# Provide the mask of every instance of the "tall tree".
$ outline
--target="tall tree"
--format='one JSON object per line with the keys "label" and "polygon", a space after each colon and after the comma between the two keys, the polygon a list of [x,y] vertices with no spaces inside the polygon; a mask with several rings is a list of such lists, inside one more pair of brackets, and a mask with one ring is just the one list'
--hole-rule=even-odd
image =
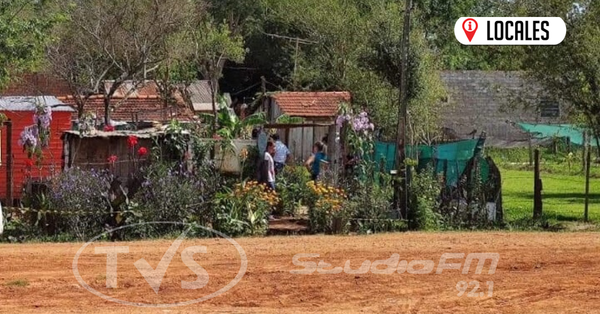
{"label": "tall tree", "polygon": [[0,88],[3,87],[20,72],[30,70],[38,66],[43,59],[44,45],[50,38],[49,34],[53,26],[61,20],[61,16],[54,13],[55,11],[51,9],[52,3],[50,1],[12,0],[0,0]]}
{"label": "tall tree", "polygon": [[212,104],[213,118],[213,131],[217,131],[217,96],[219,92],[218,82],[222,75],[226,61],[242,62],[245,55],[245,50],[242,36],[233,33],[227,23],[218,23],[209,18],[201,21],[191,27],[189,34],[189,46],[191,50],[190,60],[200,73],[203,79],[208,80],[210,85]]}
{"label": "tall tree", "polygon": [[[110,122],[110,114],[111,98],[126,80],[141,81],[146,80],[159,66],[165,60],[171,46],[170,41],[181,32],[188,23],[186,22],[195,11],[193,2],[185,0],[142,0],[130,1],[74,0],[63,3],[62,9],[69,17],[69,22],[60,29],[58,34],[61,39],[49,47],[49,59],[56,74],[69,82],[76,98],[80,116],[83,111],[87,95],[103,91],[105,112],[104,120],[107,126]],[[105,90],[102,82],[111,78],[112,84]]]}
{"label": "tall tree", "polygon": [[600,144],[600,28],[598,24],[600,17],[600,3],[591,0],[574,2],[567,0],[549,0],[542,3],[531,0],[525,0],[515,3],[514,10],[533,16],[553,16],[560,17],[565,21],[567,30],[566,37],[561,44],[554,46],[535,46],[525,47],[523,63],[526,74],[533,84],[541,85],[544,96],[560,100],[585,118],[586,123],[592,131],[597,143]]}
{"label": "tall tree", "polygon": [[[309,43],[298,48],[292,40],[288,44],[287,56],[280,58],[294,64],[288,67],[296,70],[289,71],[287,88],[301,90],[348,90],[352,92],[355,106],[367,108],[387,138],[394,138],[396,129],[398,89],[400,82],[400,45],[403,26],[402,13],[404,6],[403,2],[384,0],[351,1],[343,0],[263,0],[268,24],[278,29],[281,35],[300,38]],[[439,65],[433,50],[426,38],[421,25],[417,24],[411,31],[411,42],[409,66],[409,95],[411,99],[409,109],[413,123],[414,142],[431,141],[436,130],[436,110],[443,91],[437,70]]]}

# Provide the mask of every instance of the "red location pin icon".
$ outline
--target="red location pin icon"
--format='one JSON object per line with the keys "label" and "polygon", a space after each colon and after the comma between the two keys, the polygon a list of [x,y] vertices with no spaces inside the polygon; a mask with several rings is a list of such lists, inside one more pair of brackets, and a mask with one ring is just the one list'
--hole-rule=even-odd
{"label": "red location pin icon", "polygon": [[462,27],[470,43],[478,27],[477,23],[474,19],[470,18],[468,19],[467,19],[463,22]]}

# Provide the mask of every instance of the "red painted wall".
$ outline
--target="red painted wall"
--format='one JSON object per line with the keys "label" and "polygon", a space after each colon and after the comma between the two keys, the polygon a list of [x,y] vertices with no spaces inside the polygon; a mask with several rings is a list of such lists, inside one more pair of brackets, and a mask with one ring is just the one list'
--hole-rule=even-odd
{"label": "red painted wall", "polygon": [[[64,131],[71,129],[71,112],[60,112],[54,111],[52,114],[51,131],[51,135],[49,147],[44,150],[44,159],[40,169],[34,165],[30,175],[34,178],[46,177],[61,170],[63,148],[61,136]],[[12,133],[13,163],[13,198],[18,199],[21,197],[26,175],[25,166],[25,162],[27,158],[27,154],[18,143],[20,135],[24,128],[33,125],[33,111],[0,111],[6,115],[13,123]],[[0,177],[0,199],[5,200],[7,195],[7,183],[6,179],[7,171],[6,126],[0,129],[1,154]]]}

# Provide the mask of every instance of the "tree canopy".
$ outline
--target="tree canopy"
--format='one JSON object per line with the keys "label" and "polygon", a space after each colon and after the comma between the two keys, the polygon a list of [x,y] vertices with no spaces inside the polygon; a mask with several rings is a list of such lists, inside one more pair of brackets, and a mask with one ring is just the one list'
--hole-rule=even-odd
{"label": "tree canopy", "polygon": [[[0,88],[18,73],[45,63],[55,73],[71,85],[81,113],[85,110],[85,95],[102,92],[107,96],[106,107],[115,90],[126,80],[156,80],[165,94],[195,79],[208,79],[214,88],[213,100],[220,90],[226,90],[241,102],[253,97],[260,91],[263,76],[268,90],[348,90],[353,94],[353,106],[368,111],[387,139],[395,136],[401,64],[400,57],[404,2],[392,0],[155,0],[121,1],[81,0],[59,1],[0,0]],[[522,70],[555,97],[571,104],[592,125],[600,125],[599,49],[598,4],[589,0],[574,2],[566,0],[533,1],[477,0],[415,0],[411,20],[408,79],[410,133],[413,142],[431,142],[436,138],[438,113],[445,92],[438,72],[442,70]],[[567,36],[561,45],[547,47],[463,46],[454,38],[453,25],[460,16],[561,16],[567,23]],[[115,81],[109,91],[101,91],[104,80]]]}
{"label": "tree canopy", "polygon": [[53,25],[61,19],[60,15],[50,13],[48,9],[54,4],[49,1],[11,0],[0,0],[0,88],[4,87],[10,81],[18,74],[24,71],[33,70],[43,62],[44,44],[51,39],[49,35]]}

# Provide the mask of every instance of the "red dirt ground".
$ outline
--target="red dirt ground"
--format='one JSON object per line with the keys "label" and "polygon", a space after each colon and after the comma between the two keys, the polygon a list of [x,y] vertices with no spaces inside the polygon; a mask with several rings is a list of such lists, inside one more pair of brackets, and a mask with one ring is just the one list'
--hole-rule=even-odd
{"label": "red dirt ground", "polygon": [[[73,258],[83,244],[0,244],[0,313],[245,313],[465,313],[600,313],[600,233],[405,233],[366,236],[303,236],[236,239],[248,256],[248,269],[241,281],[226,293],[198,304],[165,309],[131,307],[108,301],[89,292],[78,283],[72,271]],[[158,303],[180,302],[198,298],[218,290],[234,278],[239,269],[240,257],[234,247],[224,239],[200,239],[184,241],[170,265],[157,295],[132,264],[143,257],[154,268],[173,241],[169,240],[123,243],[100,243],[95,246],[128,245],[131,253],[118,255],[118,288],[109,290],[105,287],[106,255],[94,255],[93,245],[85,249],[77,265],[85,282],[95,289],[112,297],[133,302]],[[384,260],[398,252],[402,261],[433,259],[436,269],[442,253],[500,253],[500,260],[495,274],[487,274],[487,264],[482,274],[476,275],[473,267],[467,275],[458,270],[446,270],[441,274],[373,274],[351,275],[346,273],[301,275],[289,273],[302,268],[291,263],[296,253],[318,253],[320,258],[304,259],[317,262],[322,259],[334,266],[343,266],[348,259],[354,269],[366,260]],[[209,285],[199,290],[182,290],[180,280],[194,281],[196,275],[182,263],[180,252],[192,245],[206,245],[208,254],[195,254],[194,259],[209,273]],[[473,280],[483,283],[480,291],[487,291],[486,281],[494,281],[493,297],[457,297],[456,283]]]}

